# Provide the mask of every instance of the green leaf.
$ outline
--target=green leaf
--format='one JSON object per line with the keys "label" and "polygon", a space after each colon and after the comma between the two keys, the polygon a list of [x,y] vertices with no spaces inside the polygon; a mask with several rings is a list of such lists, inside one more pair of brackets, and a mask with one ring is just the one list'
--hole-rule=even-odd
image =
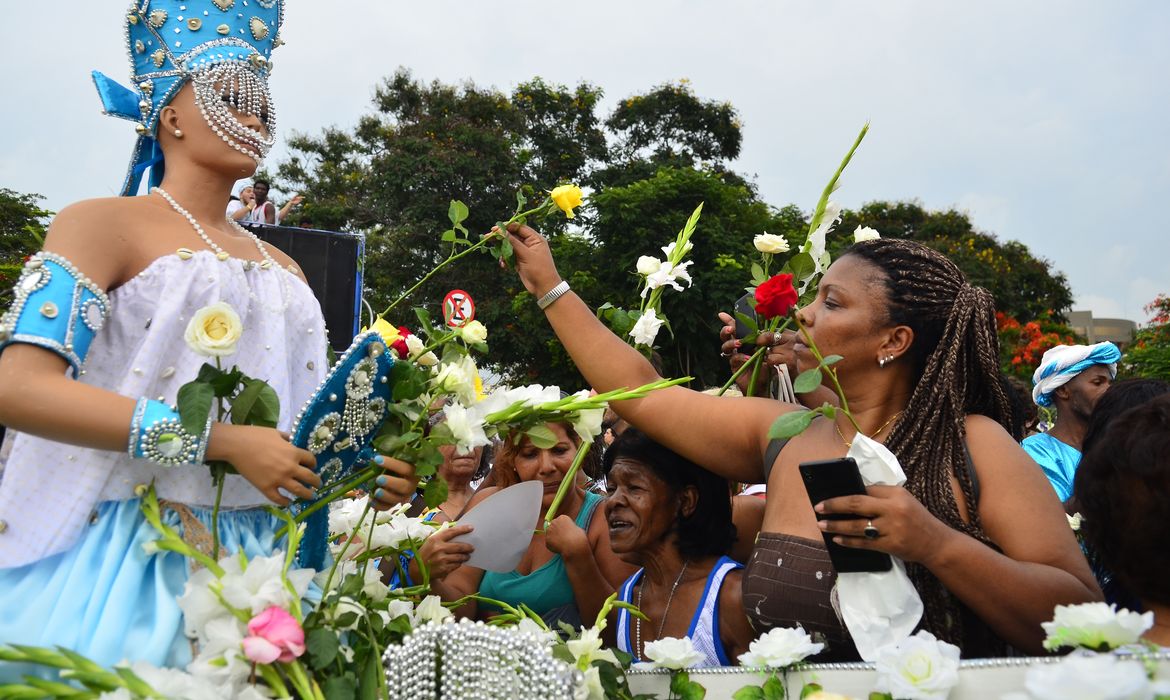
{"label": "green leaf", "polygon": [[819,692],[823,692],[823,687],[817,683],[807,683],[802,688],[800,695],[801,700],[803,700],[809,696]]}
{"label": "green leaf", "polygon": [[440,239],[444,242],[456,242],[457,237],[456,233],[454,229],[449,229],[444,231]]}
{"label": "green leaf", "polygon": [[763,700],[764,696],[762,687],[758,686],[744,686],[735,692],[732,696],[732,700]]}
{"label": "green leaf", "polygon": [[315,670],[319,670],[333,663],[339,652],[340,643],[336,633],[327,628],[318,628],[309,632],[305,640],[309,656],[310,666]]}
{"label": "green leaf", "polygon": [[764,700],[783,700],[785,697],[785,689],[782,681],[776,675],[772,675],[763,685],[763,696]]}
{"label": "green leaf", "polygon": [[816,414],[814,411],[802,410],[796,410],[785,414],[776,419],[770,428],[768,434],[768,439],[789,439],[799,434],[808,428]]}
{"label": "green leaf", "polygon": [[449,207],[448,217],[454,226],[467,219],[469,215],[468,207],[462,202],[457,200],[452,200]]}
{"label": "green leaf", "polygon": [[212,387],[217,398],[226,398],[234,394],[238,386],[244,375],[237,367],[233,367],[231,371],[222,373],[210,381]]}
{"label": "green leaf", "polygon": [[178,391],[176,403],[183,429],[194,435],[202,435],[210,415],[214,398],[214,391],[209,383],[194,381],[183,385]]}
{"label": "green leaf", "polygon": [[793,389],[795,393],[800,394],[808,393],[820,387],[822,382],[822,371],[818,368],[812,368],[799,374],[793,384]]}
{"label": "green leaf", "polygon": [[822,414],[823,415],[830,420],[835,420],[837,414],[838,408],[826,402],[820,409]]}
{"label": "green leaf", "polygon": [[705,697],[706,691],[705,687],[698,683],[690,680],[686,671],[678,671],[673,673],[670,686],[671,692],[676,696],[682,700],[701,700]]}
{"label": "green leaf", "polygon": [[367,655],[361,666],[361,672],[358,697],[362,700],[377,700],[380,696],[380,682],[384,671],[379,653],[372,653]]}
{"label": "green leaf", "polygon": [[750,316],[741,312],[735,312],[735,318],[745,325],[751,333],[759,333],[758,321],[752,316]]}
{"label": "green leaf", "polygon": [[829,355],[824,357],[822,363],[825,367],[830,366],[844,359],[842,356],[834,354],[835,355]]}
{"label": "green leaf", "polygon": [[414,307],[414,312],[420,323],[420,327],[429,332],[433,327],[430,313],[425,309],[421,307]]}
{"label": "green leaf", "polygon": [[501,256],[506,260],[510,260],[513,256],[513,247],[509,239],[505,239],[502,243],[501,248]]}
{"label": "green leaf", "polygon": [[428,508],[437,508],[447,500],[449,491],[446,481],[440,476],[435,476],[426,485],[424,489],[424,499]]}
{"label": "green leaf", "polygon": [[886,693],[881,693],[876,691],[870,693],[867,700],[893,700],[892,694]]}
{"label": "green leaf", "polygon": [[244,383],[244,388],[231,403],[232,408],[231,415],[232,423],[239,425],[255,425],[267,427],[276,427],[279,417],[279,398],[274,389],[262,380],[248,379]]}
{"label": "green leaf", "polygon": [[351,700],[355,697],[357,690],[356,680],[352,675],[348,675],[337,677],[330,677],[325,680],[322,689],[324,695],[327,700]]}
{"label": "green leaf", "polygon": [[200,368],[197,377],[195,381],[207,383],[211,383],[215,378],[224,374],[224,372],[219,368],[209,363],[204,363]]}
{"label": "green leaf", "polygon": [[550,428],[543,424],[540,424],[528,429],[525,434],[530,438],[534,446],[540,449],[550,449],[556,445],[559,441],[557,437]]}
{"label": "green leaf", "polygon": [[761,266],[757,263],[752,263],[751,268],[751,278],[754,285],[762,284],[767,279]]}
{"label": "green leaf", "polygon": [[797,281],[801,281],[813,275],[816,269],[815,263],[811,255],[807,253],[799,253],[788,260],[787,267]]}

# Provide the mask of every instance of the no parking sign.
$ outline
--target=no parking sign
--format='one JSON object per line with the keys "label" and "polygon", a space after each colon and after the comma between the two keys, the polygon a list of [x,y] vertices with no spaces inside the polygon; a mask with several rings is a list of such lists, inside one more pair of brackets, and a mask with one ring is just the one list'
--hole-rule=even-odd
{"label": "no parking sign", "polygon": [[445,322],[449,327],[456,328],[463,326],[475,319],[475,305],[471,295],[465,291],[457,289],[448,292],[443,301],[443,314]]}

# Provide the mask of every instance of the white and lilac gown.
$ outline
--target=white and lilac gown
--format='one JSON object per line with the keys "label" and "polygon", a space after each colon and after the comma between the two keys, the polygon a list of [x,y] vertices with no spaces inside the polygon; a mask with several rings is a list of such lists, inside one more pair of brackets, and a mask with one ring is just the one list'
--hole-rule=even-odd
{"label": "white and lilac gown", "polygon": [[[159,537],[140,511],[141,487],[153,482],[159,499],[186,505],[209,531],[215,491],[206,465],[163,466],[119,452],[85,449],[28,435],[10,433],[11,447],[0,481],[0,642],[70,648],[106,666],[134,659],[167,666],[184,666],[192,657],[177,600],[189,575],[189,561],[176,553],[147,554],[142,545]],[[79,381],[132,398],[146,397],[174,404],[179,387],[195,377],[206,358],[189,349],[184,340],[185,327],[196,310],[220,300],[229,303],[241,317],[244,329],[237,353],[221,358],[225,369],[235,364],[247,375],[268,381],[280,397],[280,429],[290,430],[292,420],[326,374],[326,334],[319,302],[305,283],[285,269],[264,269],[233,258],[221,262],[211,251],[200,251],[186,259],[172,253],[156,259],[141,273],[110,293],[111,314],[96,336]],[[240,475],[227,476],[219,519],[219,536],[228,553],[242,550],[249,556],[268,555],[284,544],[274,541],[279,522],[259,508],[269,501]],[[0,664],[0,681],[28,670]],[[182,532],[178,513],[164,508],[164,520]]]}

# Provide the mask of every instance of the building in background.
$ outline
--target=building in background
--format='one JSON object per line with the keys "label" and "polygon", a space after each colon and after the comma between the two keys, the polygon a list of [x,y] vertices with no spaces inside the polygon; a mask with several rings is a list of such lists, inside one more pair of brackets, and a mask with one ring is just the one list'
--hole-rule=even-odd
{"label": "building in background", "polygon": [[1137,325],[1134,321],[1114,318],[1095,318],[1091,311],[1073,311],[1068,314],[1069,324],[1078,335],[1084,336],[1089,344],[1105,341],[1114,342],[1123,352],[1133,340]]}

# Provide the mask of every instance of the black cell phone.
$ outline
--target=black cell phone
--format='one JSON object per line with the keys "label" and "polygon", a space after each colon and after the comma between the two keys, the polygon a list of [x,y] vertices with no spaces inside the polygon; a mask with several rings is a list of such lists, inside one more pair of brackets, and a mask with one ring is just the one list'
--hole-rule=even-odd
{"label": "black cell phone", "polygon": [[[800,463],[799,470],[813,506],[823,501],[841,496],[866,494],[866,489],[854,458],[847,458]],[[846,547],[832,541],[833,534],[823,533],[824,541],[834,567],[839,572],[878,572],[891,570],[892,564],[890,556],[882,552]],[[854,516],[839,514],[817,515],[818,520],[827,519],[835,520],[858,519]]]}
{"label": "black cell phone", "polygon": [[[752,303],[753,297],[751,294],[746,294],[737,300],[734,307],[735,314],[742,314],[751,318],[758,320]],[[735,332],[737,340],[747,337],[752,331],[736,316],[736,325]]]}

